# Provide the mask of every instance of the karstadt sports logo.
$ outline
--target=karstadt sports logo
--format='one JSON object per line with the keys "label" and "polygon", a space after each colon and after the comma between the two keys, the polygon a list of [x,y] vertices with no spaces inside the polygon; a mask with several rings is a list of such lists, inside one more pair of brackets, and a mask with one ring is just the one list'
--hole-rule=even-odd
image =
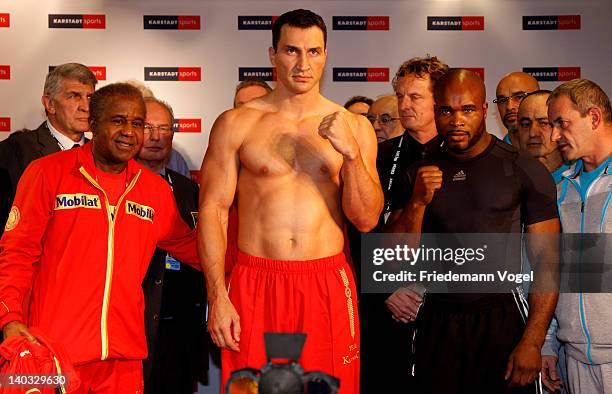
{"label": "karstadt sports logo", "polygon": [[389,68],[337,68],[333,67],[333,82],[389,82]]}
{"label": "karstadt sports logo", "polygon": [[201,30],[201,21],[199,15],[144,15],[143,17],[144,29],[176,30]]}
{"label": "karstadt sports logo", "polygon": [[271,30],[274,22],[279,16],[267,16],[257,15],[255,16],[239,16],[237,21],[238,25],[238,30]]}
{"label": "karstadt sports logo", "polygon": [[201,81],[201,67],[145,67],[144,72],[144,77],[146,81]]}
{"label": "karstadt sports logo", "polygon": [[484,30],[485,26],[484,16],[427,16],[427,30],[453,30],[457,31],[466,30]]}
{"label": "karstadt sports logo", "polygon": [[9,117],[0,117],[0,131],[4,132],[8,132],[11,131],[11,118]]}
{"label": "karstadt sports logo", "polygon": [[581,78],[581,67],[524,67],[523,72],[527,73],[533,76],[536,80],[541,81],[569,81],[573,79]]}
{"label": "karstadt sports logo", "polygon": [[197,118],[189,119],[184,118],[180,119],[175,119],[173,126],[174,131],[182,133],[184,132],[195,133],[200,133],[202,128],[202,120]]}
{"label": "karstadt sports logo", "polygon": [[106,67],[104,66],[88,66],[88,67],[92,72],[95,76],[98,81],[105,81],[106,79]]}
{"label": "karstadt sports logo", "polygon": [[272,67],[239,67],[238,74],[238,80],[243,81],[250,78],[257,78],[261,79],[265,81],[276,81],[276,69]]}
{"label": "karstadt sports logo", "polygon": [[523,30],[581,30],[581,15],[548,15],[546,16],[523,16]]}
{"label": "karstadt sports logo", "polygon": [[332,20],[333,22],[333,30],[389,30],[390,26],[390,20],[389,16],[333,16]]}
{"label": "karstadt sports logo", "polygon": [[[87,66],[90,70],[95,76],[98,81],[105,81],[106,79],[106,66]],[[56,67],[55,65],[50,65],[48,68],[49,72],[53,71]]]}
{"label": "karstadt sports logo", "polygon": [[0,13],[0,27],[10,27],[10,14],[8,13]]}
{"label": "karstadt sports logo", "polygon": [[87,15],[75,14],[48,14],[48,28],[65,28],[88,29],[105,29],[106,25],[106,16],[103,14],[91,14]]}
{"label": "karstadt sports logo", "polygon": [[10,80],[10,65],[0,65],[0,80]]}

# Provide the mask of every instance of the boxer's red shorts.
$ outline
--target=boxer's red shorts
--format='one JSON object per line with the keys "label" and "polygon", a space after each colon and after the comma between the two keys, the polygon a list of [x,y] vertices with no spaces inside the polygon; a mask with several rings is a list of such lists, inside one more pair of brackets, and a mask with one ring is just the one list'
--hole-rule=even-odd
{"label": "boxer's red shorts", "polygon": [[305,261],[280,261],[251,256],[238,251],[238,262],[231,275],[229,296],[240,317],[241,332],[240,339],[240,353],[224,349],[222,353],[222,371],[223,383],[227,382],[232,371],[248,367],[259,369],[267,362],[263,336],[264,332],[307,333],[307,338],[299,362],[306,371],[321,371],[340,379],[340,394],[359,394],[360,337],[355,285],[352,274],[343,253],[329,257]]}

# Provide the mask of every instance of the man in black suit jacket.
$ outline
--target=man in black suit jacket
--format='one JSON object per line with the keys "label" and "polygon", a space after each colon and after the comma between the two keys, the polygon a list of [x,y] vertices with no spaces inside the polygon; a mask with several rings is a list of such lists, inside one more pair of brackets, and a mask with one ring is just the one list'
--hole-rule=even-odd
{"label": "man in black suit jacket", "polygon": [[81,145],[85,142],[84,133],[89,130],[89,101],[97,83],[95,75],[85,66],[75,63],[66,63],[56,67],[47,74],[41,100],[46,112],[47,120],[34,130],[24,130],[13,133],[5,140],[0,142],[0,236],[1,236],[14,198],[18,182],[23,172],[30,162],[41,157],[63,150],[72,148],[75,144]]}
{"label": "man in black suit jacket", "polygon": [[[145,299],[145,324],[149,354],[143,365],[143,372],[146,394],[160,393],[189,394],[194,393],[197,381],[205,382],[208,368],[208,337],[205,324],[206,294],[203,274],[174,259],[161,249],[157,249],[152,259],[143,284]],[[154,98],[145,98],[147,112],[143,144],[138,159],[146,167],[165,178],[173,190],[178,208],[185,222],[195,229],[197,221],[199,188],[196,183],[182,175],[166,167],[172,148],[173,126],[173,116],[171,107],[165,103]]]}

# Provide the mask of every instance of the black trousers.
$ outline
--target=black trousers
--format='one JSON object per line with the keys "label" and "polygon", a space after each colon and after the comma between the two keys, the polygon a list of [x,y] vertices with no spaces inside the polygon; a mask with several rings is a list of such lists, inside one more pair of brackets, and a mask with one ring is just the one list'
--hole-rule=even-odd
{"label": "black trousers", "polygon": [[361,345],[360,390],[361,394],[395,393],[399,392],[418,393],[412,389],[410,372],[411,362],[411,348],[413,328],[413,324],[400,323],[393,320],[392,315],[384,303],[389,294],[362,294],[359,304],[360,308],[361,334]]}
{"label": "black trousers", "polygon": [[427,296],[417,321],[414,348],[414,375],[415,393],[423,394],[506,393],[536,393],[536,384],[518,388],[508,388],[504,376],[509,356],[521,338],[525,325],[517,304],[512,294],[489,294],[470,301],[458,297],[460,302],[452,302],[452,295],[439,296],[434,294]]}
{"label": "black trousers", "polygon": [[192,394],[197,388],[197,383],[202,364],[199,358],[203,352],[197,332],[193,332],[198,323],[178,319],[174,320],[160,320],[153,357],[150,377],[145,383],[145,394]]}

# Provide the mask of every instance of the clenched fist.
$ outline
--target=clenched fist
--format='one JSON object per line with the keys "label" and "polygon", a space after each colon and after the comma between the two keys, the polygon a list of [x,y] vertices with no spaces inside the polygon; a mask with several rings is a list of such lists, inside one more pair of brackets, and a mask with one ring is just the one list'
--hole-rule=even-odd
{"label": "clenched fist", "polygon": [[413,192],[411,202],[413,204],[425,206],[431,202],[436,191],[440,189],[442,185],[442,173],[437,166],[421,166],[418,170],[414,184]]}
{"label": "clenched fist", "polygon": [[339,111],[324,117],[319,126],[318,132],[321,137],[328,139],[335,150],[341,154],[347,159],[355,159],[359,153],[359,147],[357,142],[354,137],[351,126],[349,117],[354,116],[346,111]]}

